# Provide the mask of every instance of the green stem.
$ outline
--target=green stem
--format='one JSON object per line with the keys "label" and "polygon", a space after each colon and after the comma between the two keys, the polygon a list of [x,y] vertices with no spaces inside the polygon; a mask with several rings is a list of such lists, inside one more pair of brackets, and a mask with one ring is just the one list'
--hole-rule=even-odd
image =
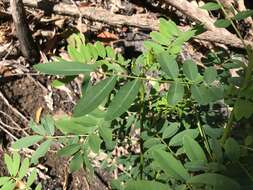
{"label": "green stem", "polygon": [[81,137],[86,137],[89,135],[68,135],[64,136],[45,136],[46,139],[54,139],[67,138]]}
{"label": "green stem", "polygon": [[144,119],[145,115],[144,110],[144,87],[142,84],[142,87],[140,91],[140,99],[141,103],[140,118],[140,179],[144,178],[143,177],[144,161],[144,142],[142,138],[141,139],[141,135],[144,129]]}
{"label": "green stem", "polygon": [[[176,83],[176,81],[172,80],[160,80],[158,79],[145,77],[135,76],[121,74],[109,73],[105,72],[104,74],[108,76],[116,76],[124,78],[134,79],[138,79],[148,81],[153,81],[161,83],[168,83],[173,84],[171,83]],[[194,84],[194,82],[190,82],[189,80],[189,82],[177,81],[177,83],[188,85],[186,84]]]}
{"label": "green stem", "polygon": [[224,130],[223,134],[220,141],[221,141],[221,144],[224,144],[227,138],[229,137],[231,128],[232,128],[234,117],[234,112],[232,109],[232,111],[229,118],[228,122],[225,127]]}
{"label": "green stem", "polygon": [[212,160],[214,160],[214,159],[212,155],[210,146],[208,140],[204,131],[199,121],[197,123],[198,128],[200,132],[200,134],[204,141],[204,144],[209,155]]}
{"label": "green stem", "polygon": [[157,134],[156,133],[156,137],[158,137],[163,144],[166,145],[166,146],[170,153],[174,155],[176,157],[175,153],[174,153],[167,143]]}
{"label": "green stem", "polygon": [[[247,45],[246,44],[242,36],[236,26],[232,19],[228,17],[228,15],[221,2],[219,1],[221,0],[216,0],[216,2],[220,5],[223,12],[225,16],[231,23],[231,24],[235,31],[242,43],[247,53],[249,61],[248,64],[247,68],[245,70],[245,75],[243,83],[238,93],[239,94],[241,90],[245,89],[250,84],[253,68],[253,55],[251,47]],[[231,130],[234,118],[234,107],[233,110],[232,109],[231,114],[227,124],[224,130],[224,131],[223,135],[221,139],[221,143],[224,144],[230,133],[230,129]]]}
{"label": "green stem", "polygon": [[221,0],[216,0],[216,2],[220,5],[223,12],[226,17],[230,22],[235,31],[242,43],[247,53],[249,60],[248,67],[246,68],[244,81],[242,87],[242,88],[246,88],[251,80],[251,77],[253,69],[253,55],[251,47],[247,45],[246,44],[240,32],[237,28],[234,22],[231,18],[229,18],[227,13],[223,6],[222,5],[220,1]]}
{"label": "green stem", "polygon": [[253,148],[242,145],[239,146],[242,148],[248,150],[253,151]]}

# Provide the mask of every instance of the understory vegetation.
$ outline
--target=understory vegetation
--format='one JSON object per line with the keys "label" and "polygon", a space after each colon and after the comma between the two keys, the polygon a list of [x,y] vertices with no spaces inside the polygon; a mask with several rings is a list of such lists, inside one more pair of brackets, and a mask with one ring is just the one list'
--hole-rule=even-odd
{"label": "understory vegetation", "polygon": [[[72,35],[68,42],[68,54],[71,60],[65,60],[60,57],[55,57],[54,61],[33,66],[36,70],[44,74],[61,76],[52,82],[52,86],[56,88],[63,86],[78,77],[82,79],[82,95],[75,107],[71,116],[67,115],[56,119],[49,115],[42,118],[40,124],[30,120],[29,126],[34,134],[21,138],[12,144],[12,148],[19,150],[26,149],[34,145],[37,147],[30,159],[26,158],[22,161],[19,154],[14,151],[13,155],[5,154],[4,159],[8,169],[10,176],[0,177],[0,186],[2,190],[18,188],[23,189],[41,189],[41,184],[33,185],[36,175],[36,166],[49,149],[56,146],[61,147],[57,152],[58,156],[68,157],[70,171],[74,172],[82,168],[89,172],[91,178],[97,166],[112,174],[116,167],[120,171],[117,175],[117,179],[108,182],[111,189],[118,190],[244,190],[253,189],[253,167],[252,163],[253,149],[252,117],[253,111],[253,85],[252,81],[253,55],[252,49],[245,44],[246,59],[238,54],[227,54],[223,51],[210,51],[202,63],[198,63],[183,54],[184,44],[202,32],[201,27],[195,27],[183,32],[172,20],[160,18],[159,31],[150,32],[150,39],[144,42],[145,51],[135,59],[126,59],[109,46],[104,46],[101,42],[87,43],[84,35],[80,33]],[[233,18],[216,20],[215,26],[224,28],[231,27],[240,35],[234,23],[251,16],[252,12],[247,11],[236,14]],[[219,3],[207,3],[202,8],[210,11],[223,9]],[[235,71],[236,75],[231,76],[231,70]],[[30,175],[26,176],[28,170]]]}

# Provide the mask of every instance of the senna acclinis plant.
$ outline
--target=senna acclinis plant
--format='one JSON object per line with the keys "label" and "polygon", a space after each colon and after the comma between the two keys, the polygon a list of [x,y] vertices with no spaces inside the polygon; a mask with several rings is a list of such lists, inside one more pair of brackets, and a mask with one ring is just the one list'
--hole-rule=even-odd
{"label": "senna acclinis plant", "polygon": [[[127,60],[120,54],[115,52],[114,49],[99,42],[94,44],[86,43],[83,34],[75,34],[69,39],[68,52],[71,62],[57,57],[54,62],[35,65],[35,69],[42,73],[64,77],[65,80],[60,79],[53,81],[52,86],[57,87],[71,81],[78,75],[83,75],[83,83],[82,96],[73,109],[73,115],[54,120],[51,116],[44,117],[40,124],[31,121],[29,125],[35,134],[16,141],[11,147],[18,149],[26,148],[39,143],[38,149],[33,153],[31,162],[35,164],[43,157],[53,143],[60,143],[64,145],[58,152],[58,156],[65,156],[70,158],[69,166],[71,171],[75,171],[83,167],[92,174],[94,170],[92,161],[95,155],[104,155],[103,159],[99,160],[101,168],[111,171],[119,170],[117,178],[110,182],[110,187],[114,189],[137,190],[147,189],[154,190],[159,189],[164,190],[207,189],[234,190],[252,188],[252,176],[253,168],[249,166],[252,156],[251,147],[253,143],[252,129],[247,129],[239,140],[235,138],[231,132],[232,125],[243,123],[248,126],[253,115],[252,54],[250,47],[246,47],[249,62],[247,65],[235,55],[226,58],[218,53],[209,53],[203,67],[197,65],[193,59],[186,59],[181,56],[184,44],[200,32],[196,29],[191,29],[187,31],[180,31],[176,24],[172,21],[161,18],[159,30],[150,33],[151,39],[144,42],[145,51],[135,59]],[[227,21],[218,21],[214,24],[218,27],[228,27],[235,20],[244,19],[250,12],[239,13]],[[222,4],[208,3],[202,8],[210,11],[220,9]],[[233,68],[242,69],[237,78],[231,77],[228,71]],[[120,147],[126,150],[120,155],[116,156],[112,153]],[[100,73],[102,79],[93,79],[94,73]],[[54,130],[59,130],[62,135],[57,137]],[[227,109],[227,113],[222,114],[222,108]]]}

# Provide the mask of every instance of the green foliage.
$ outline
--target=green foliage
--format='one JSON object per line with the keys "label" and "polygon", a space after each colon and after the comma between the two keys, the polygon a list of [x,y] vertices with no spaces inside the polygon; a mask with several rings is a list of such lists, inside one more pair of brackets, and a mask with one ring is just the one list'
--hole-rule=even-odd
{"label": "green foliage", "polygon": [[[111,187],[117,190],[154,189],[193,190],[234,189],[236,190],[245,185],[240,176],[233,175],[232,171],[237,169],[230,164],[239,165],[250,180],[252,170],[245,172],[244,161],[253,158],[247,147],[242,154],[242,142],[252,147],[251,134],[245,134],[245,141],[239,141],[235,138],[229,137],[232,125],[247,123],[253,116],[252,101],[252,71],[244,72],[245,65],[234,57],[226,57],[220,52],[209,53],[206,57],[206,62],[197,65],[192,59],[184,60],[180,55],[184,44],[196,35],[196,31],[191,29],[184,32],[180,31],[175,22],[160,18],[159,31],[150,32],[151,40],[144,42],[145,51],[136,59],[127,60],[121,55],[115,52],[113,48],[106,46],[99,42],[94,44],[86,43],[82,35],[74,35],[69,38],[68,53],[72,61],[65,61],[60,58],[55,62],[35,65],[35,69],[45,74],[51,74],[70,77],[59,79],[61,86],[74,79],[79,74],[84,75],[83,92],[73,111],[73,116],[63,116],[55,121],[49,116],[44,117],[39,124],[32,122],[28,123],[34,134],[17,141],[11,146],[16,149],[26,148],[36,144],[38,147],[32,155],[31,162],[36,164],[46,153],[54,142],[62,143],[63,147],[57,152],[59,156],[69,157],[69,165],[71,173],[83,167],[92,174],[93,170],[93,159],[97,156],[104,155],[103,159],[99,161],[102,167],[112,173],[116,169],[118,173],[117,180],[112,180]],[[26,175],[23,170],[27,170],[29,163],[25,158],[21,165],[22,171],[18,170],[20,163],[18,154],[12,157],[5,156],[5,161],[11,175],[19,174],[22,179]],[[246,18],[251,12],[238,13],[232,20],[225,19],[216,21],[215,26],[220,27],[228,27],[236,20]],[[215,3],[208,3],[201,8],[209,11],[218,10],[221,6]],[[229,69],[240,67],[242,72],[238,72],[239,78],[230,78]],[[9,178],[0,178],[0,185],[13,186],[13,181]],[[216,109],[217,105],[233,111],[223,117],[221,113],[221,108]],[[91,72],[97,72],[102,75],[102,80],[95,78],[95,85]],[[35,174],[31,173],[26,184],[33,184]],[[122,153],[116,155],[118,148],[123,149]],[[57,129],[60,135],[54,135]],[[249,56],[253,57],[248,49]]]}
{"label": "green foliage", "polygon": [[207,161],[204,150],[201,147],[198,143],[199,142],[197,142],[189,136],[184,136],[183,139],[183,144],[184,150],[186,154],[191,161],[200,161],[207,162]]}
{"label": "green foliage", "polygon": [[81,116],[89,113],[95,109],[100,105],[113,89],[116,83],[117,79],[116,77],[112,77],[99,82],[98,84],[91,87],[88,90],[84,97],[80,99],[77,105],[74,110],[74,115],[77,116]]}
{"label": "green foliage", "polygon": [[169,78],[174,79],[176,79],[178,77],[179,73],[179,69],[176,61],[176,57],[172,55],[171,56],[169,52],[163,52],[158,55],[158,61],[161,66],[162,70],[167,74]]}
{"label": "green foliage", "polygon": [[[4,154],[4,161],[7,167],[8,173],[9,171],[10,176],[8,176],[0,177],[0,189],[3,190],[13,190],[17,188],[19,189],[30,190],[32,189],[31,186],[35,181],[37,177],[37,172],[35,168],[30,168],[30,162],[28,158],[25,158],[21,163],[21,156],[16,152],[14,152],[11,158],[8,154]],[[36,185],[36,190],[41,190],[41,184]]]}
{"label": "green foliage", "polygon": [[234,190],[238,190],[240,189],[240,185],[233,180],[225,176],[218,174],[208,173],[204,173],[206,174],[202,174],[195,176],[188,180],[188,183],[196,185],[203,184],[205,184],[212,187],[214,189],[227,190],[231,189]]}
{"label": "green foliage", "polygon": [[161,183],[154,181],[150,181],[141,180],[137,181],[129,181],[126,185],[125,190],[147,190],[145,189],[154,190],[158,190],[156,189],[163,190],[169,190],[171,189],[167,186]]}
{"label": "green foliage", "polygon": [[180,161],[176,159],[169,153],[162,150],[154,150],[153,153],[152,157],[153,157],[155,161],[159,166],[165,173],[168,177],[172,177],[179,180],[184,181],[190,178],[190,177],[187,171],[183,166]]}
{"label": "green foliage", "polygon": [[201,8],[206,10],[209,11],[217,10],[221,8],[221,6],[219,4],[211,2],[209,2],[200,7]]}
{"label": "green foliage", "polygon": [[241,12],[240,12],[235,15],[234,18],[235,20],[239,21],[244,19],[253,15],[253,10],[246,10]]}
{"label": "green foliage", "polygon": [[135,99],[141,86],[141,81],[137,79],[130,81],[127,83],[122,87],[120,89],[116,96],[112,99],[112,102],[111,102],[107,112],[104,119],[106,120],[104,121],[109,121],[114,119],[118,117],[128,110],[132,103]]}
{"label": "green foliage", "polygon": [[214,24],[217,28],[226,28],[230,26],[231,25],[231,21],[227,19],[221,19],[217,20]]}
{"label": "green foliage", "polygon": [[78,62],[72,62],[63,61],[59,62],[43,64],[36,65],[35,68],[36,69],[46,74],[59,75],[66,76],[70,76],[75,75],[88,73],[94,71],[97,67],[97,65],[89,65],[87,64],[85,65]]}

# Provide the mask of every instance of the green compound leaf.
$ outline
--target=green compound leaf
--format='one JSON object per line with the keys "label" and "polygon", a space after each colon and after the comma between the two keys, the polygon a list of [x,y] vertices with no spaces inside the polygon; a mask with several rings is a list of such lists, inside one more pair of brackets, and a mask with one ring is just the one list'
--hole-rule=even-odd
{"label": "green compound leaf", "polygon": [[161,47],[163,46],[152,41],[144,41],[144,47],[149,50],[153,50],[155,53],[159,53],[165,50],[163,49],[165,48]]}
{"label": "green compound leaf", "polygon": [[217,100],[221,98],[222,94],[222,93],[219,88],[215,87],[208,87],[202,84],[200,85],[192,85],[191,88],[192,97],[196,100],[199,104],[204,105],[208,104]]}
{"label": "green compound leaf", "polygon": [[183,144],[183,140],[184,136],[189,136],[194,139],[198,136],[199,132],[197,129],[187,129],[177,134],[173,137],[172,138],[169,143],[170,146],[179,146]]}
{"label": "green compound leaf", "polygon": [[127,82],[124,86],[120,88],[120,89],[113,99],[109,106],[105,117],[105,121],[109,121],[114,119],[118,117],[128,110],[132,103],[135,99],[139,91],[139,89],[141,85],[141,80],[137,79],[135,79],[135,80]]}
{"label": "green compound leaf", "polygon": [[66,146],[61,149],[57,152],[57,155],[62,156],[70,156],[74,154],[78,151],[79,151],[81,147],[80,144],[73,144]]}
{"label": "green compound leaf", "polygon": [[213,155],[218,162],[221,163],[223,162],[223,151],[220,143],[217,139],[213,138],[212,138],[210,139],[209,140],[209,144],[211,149],[213,153]]}
{"label": "green compound leaf", "polygon": [[211,11],[220,9],[221,7],[219,4],[211,2],[210,2],[208,3],[207,3],[200,7],[202,9],[204,9],[208,11]]}
{"label": "green compound leaf", "polygon": [[7,154],[4,154],[4,161],[7,167],[7,169],[11,176],[15,176],[13,169],[13,161],[11,157]]}
{"label": "green compound leaf", "polygon": [[75,118],[63,117],[61,119],[57,120],[55,124],[58,129],[65,134],[70,134],[83,135],[92,133],[93,131],[97,129],[98,122],[102,119],[89,115],[85,115],[85,116]]}
{"label": "green compound leaf", "polygon": [[217,74],[217,72],[214,67],[209,67],[205,69],[204,75],[204,79],[207,84],[211,84],[212,82],[216,80]]}
{"label": "green compound leaf", "polygon": [[172,83],[170,86],[167,96],[168,103],[173,106],[177,104],[177,103],[183,99],[184,93],[184,85],[183,85],[179,82],[174,82],[176,83]]}
{"label": "green compound leaf", "polygon": [[16,185],[16,183],[12,180],[11,180],[7,182],[1,187],[1,190],[14,190]]}
{"label": "green compound leaf", "polygon": [[234,139],[230,137],[230,138],[227,139],[224,146],[226,156],[233,162],[237,162],[239,160],[240,156],[240,146],[235,139]]}
{"label": "green compound leaf", "polygon": [[36,169],[33,169],[30,175],[27,180],[26,186],[30,187],[33,183],[37,177],[37,174]]}
{"label": "green compound leaf", "polygon": [[231,24],[231,22],[229,20],[225,19],[221,19],[217,20],[214,24],[217,28],[226,28],[230,26]]}
{"label": "green compound leaf", "polygon": [[71,46],[68,46],[67,49],[69,55],[72,61],[84,62],[83,61],[85,60],[83,59],[82,58],[82,57],[80,53],[80,52],[77,51],[77,49]]}
{"label": "green compound leaf", "polygon": [[187,183],[199,185],[203,184],[208,185],[212,187],[217,190],[238,190],[240,189],[240,185],[235,181],[230,178],[227,177],[219,174],[209,173],[206,173],[202,174],[194,176],[187,181]]}
{"label": "green compound leaf", "polygon": [[101,142],[102,144],[102,141],[99,137],[98,135],[92,134],[90,136],[89,134],[88,141],[89,145],[91,149],[94,153],[99,153]]}
{"label": "green compound leaf", "polygon": [[109,146],[112,144],[112,129],[108,127],[105,125],[101,125],[99,128],[99,134],[102,138],[108,147]]}
{"label": "green compound leaf", "polygon": [[178,27],[173,21],[169,20],[169,21],[163,18],[160,18],[159,20],[160,24],[159,26],[159,30],[162,34],[168,38],[170,38],[174,36],[178,36],[181,32]]}
{"label": "green compound leaf", "polygon": [[103,46],[101,42],[96,42],[95,45],[95,49],[96,47],[99,56],[103,58],[107,57],[106,56],[106,50],[104,46]]}
{"label": "green compound leaf", "polygon": [[38,159],[42,157],[46,154],[53,142],[53,141],[54,140],[50,139],[48,140],[47,140],[41,144],[38,148],[32,155],[31,159],[31,163],[37,164],[38,163]]}
{"label": "green compound leaf", "polygon": [[75,75],[88,73],[94,71],[97,67],[97,65],[84,64],[77,62],[72,62],[63,61],[59,62],[52,62],[44,64],[38,64],[34,66],[34,68],[42,73],[47,74],[53,75],[70,76]]}
{"label": "green compound leaf", "polygon": [[155,32],[151,32],[150,35],[152,39],[153,40],[163,45],[168,45],[169,41],[167,37],[161,33],[154,31]]}
{"label": "green compound leaf", "polygon": [[80,48],[80,52],[84,60],[85,63],[86,61],[86,63],[90,61],[92,58],[91,52],[89,46],[83,45],[81,45]]}
{"label": "green compound leaf", "polygon": [[205,153],[199,144],[199,143],[189,136],[184,136],[183,139],[183,146],[186,154],[191,161],[200,161],[207,162],[207,160],[205,154]]}
{"label": "green compound leaf", "polygon": [[42,188],[42,186],[40,182],[36,187],[35,190],[41,190]]}
{"label": "green compound leaf", "polygon": [[171,55],[167,52],[165,51],[159,54],[157,59],[158,59],[159,64],[160,64],[162,69],[166,74],[169,77],[173,79],[176,79],[177,78],[179,74],[179,70],[178,65],[176,61],[176,57],[172,55]]}
{"label": "green compound leaf", "polygon": [[30,159],[26,158],[22,161],[18,175],[18,179],[20,180],[26,175],[29,168],[30,162],[29,164],[29,160]]}
{"label": "green compound leaf", "polygon": [[41,123],[46,132],[47,135],[52,136],[54,135],[55,131],[54,120],[52,116],[48,115],[45,116],[45,117],[41,119]]}
{"label": "green compound leaf", "polygon": [[163,132],[162,137],[164,139],[172,137],[175,133],[176,135],[176,133],[179,129],[179,123],[173,123],[168,126],[166,126]]}
{"label": "green compound leaf", "polygon": [[29,136],[22,138],[18,140],[14,143],[12,144],[12,148],[16,149],[20,149],[29,147],[35,144],[44,138],[43,136],[35,135],[33,136]]}
{"label": "green compound leaf", "polygon": [[251,117],[253,113],[253,103],[247,100],[243,99],[240,99],[236,100],[234,107],[234,115],[236,120],[238,121],[243,118],[246,118],[247,119]]}
{"label": "green compound leaf", "polygon": [[167,175],[171,177],[172,176],[177,179],[183,181],[185,181],[189,179],[190,177],[189,173],[187,171],[183,166],[180,161],[176,159],[169,153],[162,150],[154,150],[153,153],[153,157],[156,162],[165,173]]}
{"label": "green compound leaf", "polygon": [[153,181],[139,180],[137,181],[128,181],[125,188],[123,189],[126,190],[172,190],[169,186],[159,182]]}
{"label": "green compound leaf", "polygon": [[83,163],[83,160],[82,155],[79,151],[78,153],[74,155],[74,156],[70,162],[69,167],[70,167],[70,171],[73,172],[78,170],[82,167]]}
{"label": "green compound leaf", "polygon": [[192,81],[194,81],[198,79],[199,79],[200,75],[198,71],[198,69],[196,63],[195,63],[191,60],[186,60],[185,62],[184,60],[183,67],[183,72],[188,79]]}
{"label": "green compound leaf", "polygon": [[21,158],[19,154],[16,152],[14,152],[13,155],[13,161],[12,168],[13,176],[16,176],[20,166],[20,162]]}
{"label": "green compound leaf", "polygon": [[238,21],[242,20],[253,15],[253,10],[244,10],[246,11],[242,11],[238,13],[234,16],[234,19]]}
{"label": "green compound leaf", "polygon": [[11,177],[7,177],[3,176],[5,177],[0,177],[0,187],[5,184],[8,183],[9,180],[11,180]]}
{"label": "green compound leaf", "polygon": [[40,125],[39,125],[33,121],[30,121],[29,123],[29,127],[36,133],[39,135],[44,136],[46,135],[46,130]]}
{"label": "green compound leaf", "polygon": [[74,109],[74,116],[77,117],[85,115],[89,113],[98,107],[110,93],[113,89],[116,83],[117,79],[117,77],[111,77],[100,82],[96,85],[89,88],[87,92],[78,102],[75,108]]}

